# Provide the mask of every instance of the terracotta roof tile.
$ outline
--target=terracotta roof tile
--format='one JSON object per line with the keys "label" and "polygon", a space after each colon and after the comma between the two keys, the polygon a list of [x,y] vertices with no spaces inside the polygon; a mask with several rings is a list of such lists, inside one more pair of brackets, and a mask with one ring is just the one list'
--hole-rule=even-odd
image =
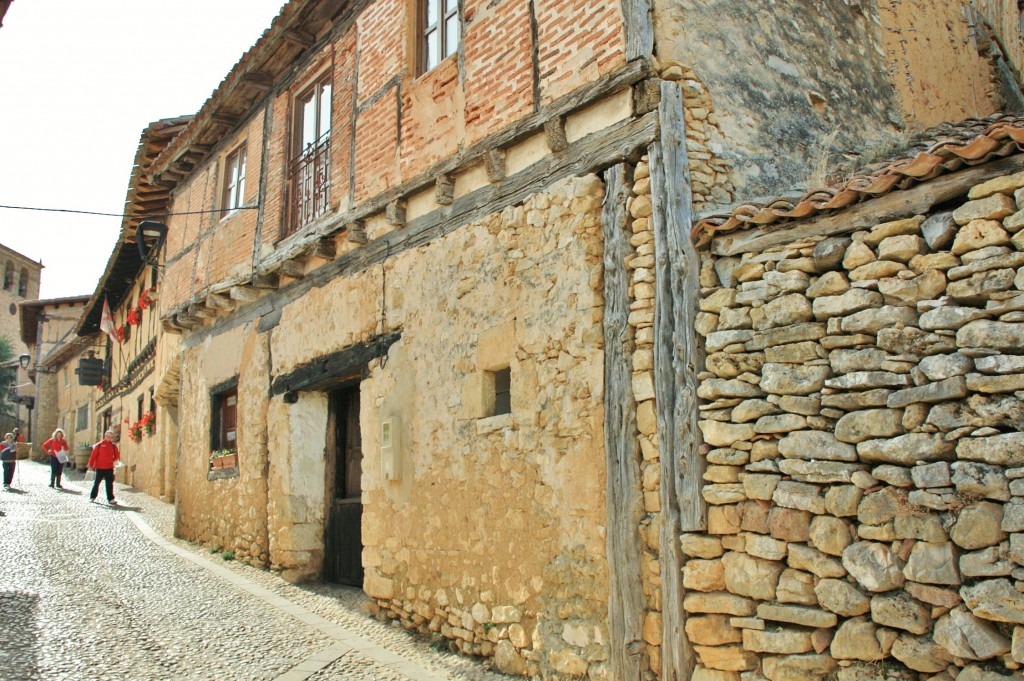
{"label": "terracotta roof tile", "polygon": [[746,202],[736,207],[730,213],[711,215],[700,220],[694,225],[693,236],[698,242],[714,233],[734,231],[800,219],[828,211],[840,210],[855,203],[909,187],[967,166],[980,165],[989,161],[1024,151],[1024,115],[998,114],[984,119],[973,118],[954,124],[945,124],[922,133],[917,142],[900,156],[861,170],[839,185],[814,189],[799,197],[783,196],[764,204]]}

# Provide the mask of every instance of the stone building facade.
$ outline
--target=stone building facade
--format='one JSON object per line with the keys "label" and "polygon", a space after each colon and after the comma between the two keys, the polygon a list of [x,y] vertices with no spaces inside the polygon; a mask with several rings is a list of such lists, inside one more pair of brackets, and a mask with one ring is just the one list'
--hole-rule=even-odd
{"label": "stone building facade", "polygon": [[[19,305],[28,300],[37,300],[39,296],[41,271],[43,267],[41,263],[0,244],[0,273],[3,277],[0,288],[0,335],[7,339],[11,347],[13,358],[8,370],[9,380],[17,384],[26,384],[30,383],[25,372],[17,368],[17,358],[22,354],[28,353],[28,346],[21,340]],[[0,427],[4,432],[8,432],[19,424],[27,415],[25,406],[13,403],[11,416],[0,415]],[[8,390],[9,386],[4,384],[3,389]]]}
{"label": "stone building facade", "polygon": [[[960,3],[775,3],[770,7],[679,2],[431,2],[293,0],[175,137],[138,164],[134,182],[168,190],[152,374],[139,384],[161,404],[161,475],[173,480],[179,536],[232,550],[237,558],[279,571],[287,580],[328,579],[362,586],[379,616],[445,639],[463,653],[492,656],[503,671],[551,678],[646,679],[729,678],[766,672],[757,651],[728,642],[709,644],[694,633],[694,569],[718,570],[754,558],[719,536],[720,517],[748,462],[739,454],[712,461],[712,421],[731,431],[732,405],[701,403],[717,361],[744,384],[761,383],[755,360],[707,356],[710,316],[697,316],[699,299],[716,287],[689,237],[693,222],[754,196],[775,195],[839,176],[936,122],[993,114],[1015,93],[1011,55],[993,56]],[[698,565],[694,546],[717,542],[724,552]],[[939,86],[930,79],[936,62],[958,75]],[[910,23],[924,19],[949,31],[913,33]],[[98,327],[99,288],[82,331]],[[715,654],[745,660],[742,669],[714,665]]]}

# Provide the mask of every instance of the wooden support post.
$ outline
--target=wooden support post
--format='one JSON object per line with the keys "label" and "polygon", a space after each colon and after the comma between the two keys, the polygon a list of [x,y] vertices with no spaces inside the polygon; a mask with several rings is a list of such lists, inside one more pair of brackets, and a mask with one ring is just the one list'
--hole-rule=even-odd
{"label": "wooden support post", "polygon": [[361,245],[368,243],[368,240],[363,221],[356,221],[346,225],[347,237],[349,242]]}
{"label": "wooden support post", "polygon": [[505,171],[506,153],[504,149],[494,149],[487,151],[484,155],[485,168],[489,182],[494,183],[501,182],[505,177]]}
{"label": "wooden support post", "polygon": [[551,151],[556,153],[563,151],[568,148],[568,143],[565,130],[565,121],[564,117],[560,116],[545,121],[543,126],[546,142]]}
{"label": "wooden support post", "polygon": [[391,225],[401,227],[406,225],[406,202],[403,198],[387,203],[386,210],[386,219]]}
{"label": "wooden support post", "polygon": [[233,286],[230,290],[229,294],[232,299],[244,303],[251,302],[260,298],[260,291],[253,287],[247,286]]}
{"label": "wooden support post", "polygon": [[443,205],[451,205],[454,200],[454,176],[449,174],[442,174],[437,177],[435,183],[435,197],[438,204]]}
{"label": "wooden support post", "polygon": [[609,677],[621,681],[640,681],[642,677],[643,626],[645,613],[641,559],[643,548],[639,530],[644,511],[636,421],[636,407],[632,387],[632,339],[628,319],[630,310],[629,275],[624,262],[631,253],[626,211],[628,192],[626,166],[620,163],[605,172],[606,191],[602,215],[604,238],[604,343],[606,498],[607,526],[606,545],[610,582],[608,611],[610,664]]}
{"label": "wooden support post", "polygon": [[173,316],[162,319],[162,328],[165,333],[180,334],[184,331],[176,322]]}
{"label": "wooden support post", "polygon": [[195,327],[201,325],[202,321],[190,314],[187,308],[184,310],[180,311],[174,315],[175,323],[182,328],[190,330]]}
{"label": "wooden support post", "polygon": [[262,274],[254,274],[251,281],[253,287],[257,289],[277,289],[280,285],[280,276],[276,273],[264,273]]}
{"label": "wooden support post", "polygon": [[684,630],[682,570],[684,559],[679,538],[682,532],[705,529],[706,513],[701,493],[703,462],[700,452],[701,436],[698,428],[697,377],[698,349],[695,330],[699,290],[699,258],[690,238],[692,225],[690,175],[685,148],[685,129],[681,89],[675,82],[663,81],[659,107],[661,139],[651,146],[650,159],[655,255],[654,377],[661,473],[660,495],[661,501],[662,681],[682,681],[689,679],[696,662]]}

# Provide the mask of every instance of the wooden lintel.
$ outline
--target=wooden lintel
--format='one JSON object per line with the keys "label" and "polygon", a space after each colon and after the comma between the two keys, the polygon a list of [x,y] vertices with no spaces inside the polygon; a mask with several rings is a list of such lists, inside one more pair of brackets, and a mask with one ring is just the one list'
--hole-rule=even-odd
{"label": "wooden lintel", "polygon": [[392,332],[349,347],[314,360],[286,374],[277,376],[272,383],[271,395],[279,395],[304,390],[316,390],[334,384],[349,376],[359,376],[371,360],[385,355],[390,347],[400,338],[400,332]]}
{"label": "wooden lintel", "polygon": [[282,32],[282,37],[285,41],[307,48],[313,45],[315,41],[315,36],[312,34],[302,30],[293,28],[289,28]]}
{"label": "wooden lintel", "polygon": [[331,237],[321,237],[312,244],[309,252],[309,256],[332,262],[336,258],[337,251],[335,239]]}
{"label": "wooden lintel", "polygon": [[406,223],[406,201],[403,199],[398,199],[388,203],[386,207],[386,218],[391,225],[396,226],[404,226]]}
{"label": "wooden lintel", "polygon": [[638,115],[642,115],[657,109],[660,101],[660,88],[658,79],[649,79],[638,82],[634,87],[633,94],[634,111]]}
{"label": "wooden lintel", "polygon": [[565,150],[568,146],[565,128],[565,119],[561,116],[557,116],[544,122],[543,128],[546,142],[551,151],[557,153]]}
{"label": "wooden lintel", "polygon": [[363,221],[356,221],[346,225],[347,237],[349,242],[361,245],[368,243],[368,240]]}
{"label": "wooden lintel", "polygon": [[443,205],[451,205],[454,200],[454,175],[448,174],[440,174],[435,181],[435,197],[438,204]]}
{"label": "wooden lintel", "polygon": [[226,311],[231,311],[235,308],[235,304],[229,296],[218,293],[210,293],[206,299],[206,305],[212,309]]}
{"label": "wooden lintel", "polygon": [[251,281],[253,287],[257,289],[276,289],[280,287],[280,278],[277,273],[267,272],[268,273],[254,274]]}
{"label": "wooden lintel", "polygon": [[230,299],[242,302],[251,302],[256,300],[261,296],[260,291],[253,287],[241,285],[239,286],[233,286],[229,292]]}
{"label": "wooden lintel", "polygon": [[489,181],[493,183],[501,182],[505,178],[506,172],[505,173],[506,151],[503,149],[494,149],[487,151],[484,155],[484,160],[485,170]]}
{"label": "wooden lintel", "polygon": [[302,257],[297,257],[285,260],[278,264],[278,271],[281,275],[289,277],[293,279],[301,279],[305,277],[305,269],[306,259]]}

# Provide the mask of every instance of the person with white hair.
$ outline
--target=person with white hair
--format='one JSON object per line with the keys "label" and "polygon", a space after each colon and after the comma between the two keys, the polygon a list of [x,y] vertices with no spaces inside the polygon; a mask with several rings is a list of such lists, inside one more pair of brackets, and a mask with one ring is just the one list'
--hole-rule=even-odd
{"label": "person with white hair", "polygon": [[95,478],[90,495],[90,501],[95,502],[97,497],[101,480],[105,482],[105,488],[107,499],[109,505],[117,505],[114,493],[114,468],[116,463],[120,458],[119,448],[114,442],[114,434],[113,430],[106,430],[103,439],[94,446],[88,462],[88,470],[95,471]]}
{"label": "person with white hair", "polygon": [[51,476],[49,485],[51,488],[62,489],[61,480],[63,469],[68,460],[69,444],[65,437],[63,430],[59,428],[53,432],[52,437],[44,442],[42,446],[43,451],[50,454],[50,460]]}

